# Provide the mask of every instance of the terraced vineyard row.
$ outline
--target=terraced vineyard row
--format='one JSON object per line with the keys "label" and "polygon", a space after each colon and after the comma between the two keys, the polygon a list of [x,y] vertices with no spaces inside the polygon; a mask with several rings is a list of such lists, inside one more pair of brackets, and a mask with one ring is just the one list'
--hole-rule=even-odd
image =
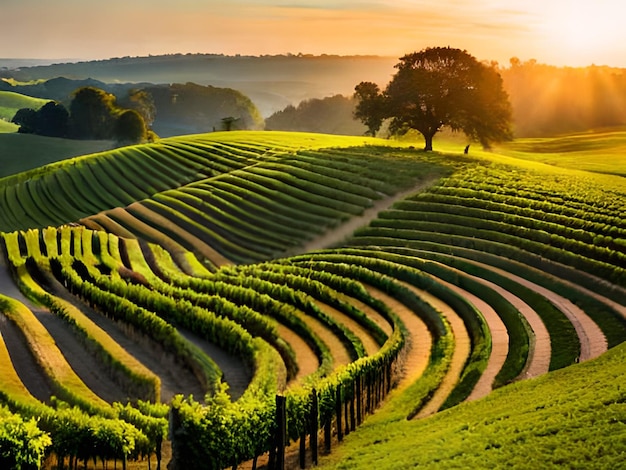
{"label": "terraced vineyard row", "polygon": [[[137,427],[137,443],[113,450],[91,443],[91,453],[59,447],[59,431],[47,421],[40,426],[52,435],[54,453],[74,459],[135,457],[161,451],[163,407],[149,412],[147,402],[169,402],[173,468],[223,468],[262,456],[279,465],[285,441],[307,443],[316,460],[319,432],[327,449],[374,411],[392,389],[385,405],[404,417],[419,418],[486,395],[495,388],[595,357],[626,339],[626,295],[622,214],[626,192],[607,195],[590,178],[419,153],[409,149],[377,147],[323,149],[323,139],[298,144],[281,134],[268,133],[219,142],[205,137],[170,139],[163,145],[141,147],[141,154],[177,161],[167,172],[108,156],[125,174],[115,197],[105,190],[79,192],[71,221],[83,223],[42,228],[32,220],[2,235],[10,271],[24,294],[2,285],[7,298],[0,330],[5,338],[18,327],[27,341],[6,341],[11,359],[24,344],[32,349],[37,365],[3,360],[8,380],[0,379],[0,393],[13,410],[32,417],[32,410],[14,405],[25,398],[50,414],[50,423],[63,419],[60,400],[80,411]],[[305,242],[360,214],[376,200],[444,175],[448,176],[402,200],[336,247],[301,254]],[[53,175],[71,171],[62,166],[35,180],[40,207],[65,207],[47,186]],[[89,352],[91,366],[69,368],[73,343]],[[275,395],[285,396],[286,435],[277,440],[276,416],[282,405]],[[152,413],[160,416],[158,432],[137,420]],[[22,194],[30,185],[18,180],[5,194]],[[85,370],[97,371],[93,381]],[[72,173],[78,182],[84,171]]]}

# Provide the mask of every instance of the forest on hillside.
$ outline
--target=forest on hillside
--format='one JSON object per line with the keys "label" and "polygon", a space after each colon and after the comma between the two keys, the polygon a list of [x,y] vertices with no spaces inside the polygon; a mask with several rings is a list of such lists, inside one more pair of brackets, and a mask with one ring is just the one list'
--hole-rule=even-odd
{"label": "forest on hillside", "polygon": [[[269,129],[311,131],[333,133],[359,133],[364,127],[351,119],[350,102],[356,84],[362,81],[373,81],[384,89],[394,72],[395,58],[367,56],[324,56],[288,55],[255,57],[202,54],[175,55],[128,58],[21,68],[0,68],[0,89],[53,99],[59,98],[43,92],[43,84],[19,85],[25,81],[53,78],[43,83],[67,84],[76,80],[100,81],[112,93],[131,86],[151,89],[157,102],[169,84],[187,83],[185,93],[193,92],[187,102],[191,108],[178,104],[173,114],[172,97],[179,92],[169,91],[167,98],[158,104],[154,129],[159,135],[204,132],[220,127],[220,120],[227,116],[237,117],[234,112],[246,112],[246,117],[239,122],[240,128],[260,128],[264,118]],[[516,137],[543,136],[601,128],[626,125],[626,69],[604,66],[560,67],[512,58],[506,66],[494,63],[502,77],[513,108],[514,129]],[[195,97],[214,95],[215,99],[198,101]],[[233,106],[219,109],[229,99]],[[210,119],[197,119],[201,115],[211,113]]]}

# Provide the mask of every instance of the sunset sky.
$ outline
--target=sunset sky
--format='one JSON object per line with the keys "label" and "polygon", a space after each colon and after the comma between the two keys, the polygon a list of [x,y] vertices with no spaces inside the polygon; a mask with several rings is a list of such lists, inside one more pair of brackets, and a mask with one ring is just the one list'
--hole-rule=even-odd
{"label": "sunset sky", "polygon": [[288,53],[331,54],[373,54],[397,57],[430,46],[450,46],[465,49],[481,60],[496,60],[505,65],[513,55],[525,60],[533,58],[543,63],[575,66],[595,64],[626,67],[626,1],[618,0],[352,0],[93,0],[0,0],[0,58],[99,59],[114,57],[155,55],[167,53],[214,53],[255,55]]}

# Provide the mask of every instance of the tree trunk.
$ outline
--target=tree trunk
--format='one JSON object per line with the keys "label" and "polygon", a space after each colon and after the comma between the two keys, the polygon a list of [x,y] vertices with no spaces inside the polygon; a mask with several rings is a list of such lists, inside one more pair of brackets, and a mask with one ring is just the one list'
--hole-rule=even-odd
{"label": "tree trunk", "polygon": [[423,133],[424,138],[425,140],[425,144],[424,151],[431,151],[433,150],[432,141],[433,143],[433,138],[435,133]]}

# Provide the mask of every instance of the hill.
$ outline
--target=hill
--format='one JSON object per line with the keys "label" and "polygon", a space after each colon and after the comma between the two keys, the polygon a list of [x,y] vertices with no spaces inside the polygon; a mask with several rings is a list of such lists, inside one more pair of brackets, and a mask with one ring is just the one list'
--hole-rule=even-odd
{"label": "hill", "polygon": [[416,468],[432,469],[451,468],[491,469],[498,468],[591,468],[602,469],[619,468],[623,462],[626,411],[624,407],[625,394],[619,385],[626,373],[626,345],[621,345],[598,359],[535,379],[515,384],[495,392],[480,401],[462,404],[455,408],[426,419],[410,421],[385,417],[385,408],[365,422],[358,432],[351,435],[327,458],[322,459],[319,469],[357,469],[374,467],[379,469]]}
{"label": "hill", "polygon": [[91,141],[64,139],[27,134],[17,134],[17,125],[13,130],[7,129],[7,133],[0,133],[0,178],[37,168],[55,162],[77,156],[84,155],[111,149],[115,143],[111,141]]}
{"label": "hill", "polygon": [[191,134],[216,130],[223,130],[223,119],[231,117],[236,119],[233,129],[259,129],[263,127],[263,120],[258,110],[248,97],[231,88],[221,88],[210,86],[203,86],[192,83],[172,83],[157,85],[150,83],[107,83],[89,78],[77,80],[60,77],[26,84],[0,80],[0,89],[9,92],[18,92],[30,96],[59,101],[69,108],[73,93],[78,89],[84,87],[95,87],[106,91],[116,96],[118,103],[125,103],[133,90],[146,90],[156,109],[152,127],[157,134],[163,137],[185,134]]}
{"label": "hill", "polygon": [[213,54],[175,54],[162,56],[113,58],[108,60],[71,63],[34,67],[24,67],[19,70],[0,74],[24,81],[30,80],[34,77],[49,79],[61,76],[78,79],[94,78],[108,83],[131,82],[149,82],[158,84],[191,82],[203,85],[233,88],[250,97],[265,118],[290,104],[297,105],[300,101],[311,98],[321,98],[337,94],[351,95],[356,84],[363,80],[386,83],[393,71],[396,58],[368,56],[334,56],[330,55],[314,56],[287,55],[265,56],[228,56]]}
{"label": "hill", "polygon": [[[455,461],[501,463],[501,455],[517,466],[528,450],[523,441],[566,450],[536,457],[541,464],[574,464],[602,453],[607,466],[620,456],[606,447],[620,431],[623,391],[593,382],[621,377],[626,333],[626,229],[623,216],[626,188],[623,177],[551,165],[501,151],[464,153],[458,143],[448,142],[441,152],[422,152],[407,143],[378,139],[289,132],[219,132],[167,139],[71,159],[0,179],[2,260],[0,301],[8,321],[0,323],[0,353],[36,361],[1,360],[0,396],[11,411],[26,417],[43,416],[39,426],[51,435],[54,449],[68,449],[69,459],[159,457],[170,417],[172,469],[223,468],[242,462],[285,458],[294,469],[300,448],[305,462],[315,461],[323,449],[334,449],[337,441],[367,442],[368,463],[396,448],[406,448],[406,462],[435,463],[431,453],[435,440]],[[54,424],[66,419],[63,409],[48,406],[51,394],[76,409],[78,433],[67,433]],[[107,428],[113,440],[129,432],[138,437],[124,451],[97,439]],[[598,420],[592,436],[587,427],[575,434],[566,424],[581,424],[576,413]],[[566,150],[564,142],[546,140],[532,144]],[[350,453],[337,466],[365,465]],[[455,433],[471,443],[466,456],[461,451]],[[567,383],[569,367],[580,372],[573,387]],[[425,451],[418,456],[412,449],[423,440]],[[586,394],[591,390],[607,393],[599,399]],[[79,413],[97,414],[98,425]],[[151,409],[141,401],[164,402]],[[531,410],[547,420],[528,419]],[[432,433],[432,442],[414,432]],[[537,386],[523,382],[538,376]]]}
{"label": "hill", "polygon": [[[239,90],[254,102],[262,116],[266,118],[290,105],[296,106],[304,100],[325,98],[340,94],[349,97],[357,84],[363,81],[375,82],[383,89],[393,75],[397,57],[307,55],[247,56],[227,56],[212,54],[175,54],[165,56],[127,57],[98,61],[59,64],[0,71],[0,77],[13,77],[22,81],[37,79],[51,79],[62,76],[78,79],[94,78],[109,83],[131,82],[172,83],[186,83],[190,81],[198,84]],[[523,62],[513,56],[508,64],[499,64],[498,69],[503,78],[503,83],[512,103],[515,132],[518,137],[542,137],[626,124],[626,105],[624,89],[624,69],[598,66],[573,68],[552,66],[538,63],[533,59]]]}
{"label": "hill", "polygon": [[17,131],[17,126],[11,124],[10,121],[18,110],[22,108],[26,108],[39,109],[50,100],[45,99],[35,98],[17,93],[4,91],[0,91],[0,121],[5,121],[0,123],[1,127],[0,132],[13,132]]}

